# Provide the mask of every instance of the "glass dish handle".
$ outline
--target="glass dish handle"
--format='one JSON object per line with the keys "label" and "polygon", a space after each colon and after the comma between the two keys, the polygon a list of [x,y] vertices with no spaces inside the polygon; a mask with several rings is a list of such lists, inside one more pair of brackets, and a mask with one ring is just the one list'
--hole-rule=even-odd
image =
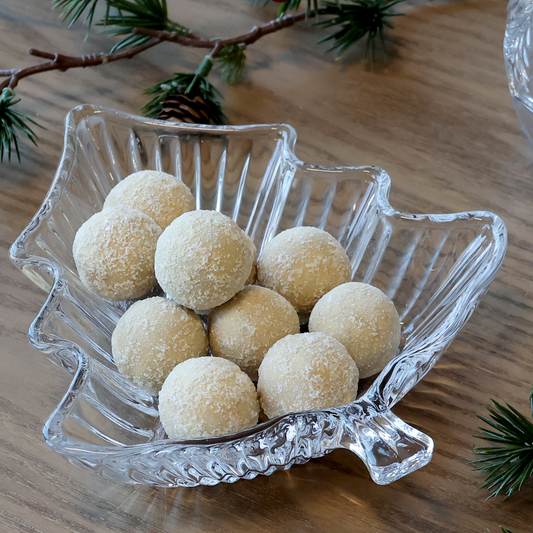
{"label": "glass dish handle", "polygon": [[434,447],[433,441],[430,437],[402,421],[387,408],[376,409],[375,405],[367,404],[353,409],[351,405],[343,412],[342,419],[344,431],[338,447],[347,449],[359,456],[365,464],[374,482],[383,485],[390,483],[424,466],[430,462]]}

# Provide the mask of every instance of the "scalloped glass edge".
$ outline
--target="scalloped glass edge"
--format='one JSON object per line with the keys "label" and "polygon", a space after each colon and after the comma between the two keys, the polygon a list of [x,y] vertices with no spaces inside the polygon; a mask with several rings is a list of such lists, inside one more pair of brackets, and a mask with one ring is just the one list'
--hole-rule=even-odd
{"label": "scalloped glass edge", "polygon": [[426,465],[431,459],[434,446],[432,439],[395,416],[390,409],[428,373],[469,318],[498,271],[505,255],[507,234],[503,221],[496,215],[482,211],[440,215],[402,213],[394,210],[388,200],[390,178],[382,169],[371,167],[377,177],[377,203],[382,214],[418,222],[447,223],[456,220],[489,219],[493,243],[490,258],[484,257],[475,276],[463,283],[444,318],[421,345],[412,346],[408,341],[399,354],[384,369],[365,393],[353,403],[337,408],[284,415],[238,434],[192,441],[176,441],[160,439],[142,444],[119,446],[100,446],[64,438],[62,425],[90,374],[98,371],[90,357],[74,342],[43,333],[44,326],[54,312],[56,302],[62,298],[67,282],[63,279],[61,266],[46,258],[26,253],[26,244],[54,208],[69,178],[75,155],[75,133],[77,121],[85,116],[101,114],[167,130],[215,133],[250,130],[267,127],[278,128],[284,136],[283,156],[293,167],[328,171],[358,169],[364,167],[322,167],[307,165],[295,156],[296,131],[289,125],[209,126],[162,122],[90,105],[82,105],[67,114],[63,153],[54,179],[40,209],[10,249],[10,258],[16,266],[41,288],[49,290],[43,279],[53,279],[47,299],[31,326],[28,335],[30,343],[73,374],[72,382],[64,397],[44,425],[43,434],[47,444],[70,461],[116,481],[167,487],[207,485],[253,478],[260,474],[266,475],[324,455],[337,448],[349,449],[362,459],[376,484],[388,484]]}

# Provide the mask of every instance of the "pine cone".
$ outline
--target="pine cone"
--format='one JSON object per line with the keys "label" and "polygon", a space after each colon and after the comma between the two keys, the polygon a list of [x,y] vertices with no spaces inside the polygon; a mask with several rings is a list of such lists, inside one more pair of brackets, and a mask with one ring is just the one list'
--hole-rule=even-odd
{"label": "pine cone", "polygon": [[170,94],[163,100],[162,109],[157,118],[162,120],[182,122],[196,124],[219,124],[220,109],[204,99],[201,95]]}

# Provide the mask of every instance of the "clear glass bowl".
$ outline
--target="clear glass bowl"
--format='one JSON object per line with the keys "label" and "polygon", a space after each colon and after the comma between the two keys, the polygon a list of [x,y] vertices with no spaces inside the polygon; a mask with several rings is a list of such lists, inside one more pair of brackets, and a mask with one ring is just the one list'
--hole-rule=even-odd
{"label": "clear glass bowl", "polygon": [[504,58],[512,101],[521,125],[529,139],[533,144],[533,43],[532,39],[533,25],[533,0],[510,0],[508,6],[508,14],[506,30],[504,40]]}
{"label": "clear glass bowl", "polygon": [[[38,213],[11,248],[11,259],[30,279],[50,294],[29,330],[29,342],[73,375],[71,386],[42,429],[47,445],[73,462],[114,480],[167,487],[205,485],[249,479],[324,455],[337,448],[350,449],[364,461],[375,483],[387,484],[427,464],[432,457],[433,440],[394,415],[390,410],[432,367],[468,319],[499,268],[506,250],[506,229],[500,218],[486,211],[443,215],[416,215],[397,212],[388,204],[389,175],[376,167],[318,167],[299,162],[294,153],[296,132],[287,125],[216,127],[166,123],[87,105],[76,108],[66,118],[65,149],[51,188]],[[158,419],[157,399],[137,388],[117,372],[111,356],[110,339],[114,327],[127,305],[108,302],[87,291],[79,281],[71,251],[74,235],[81,224],[102,207],[106,195],[124,176],[142,169],[159,169],[182,177],[195,196],[198,208],[219,210],[233,218],[251,236],[259,250],[277,233],[292,226],[309,225],[325,229],[340,241],[351,259],[353,279],[378,286],[394,301],[402,321],[402,345],[396,357],[353,403],[342,407],[284,415],[240,433],[219,438],[183,441],[167,440]]]}

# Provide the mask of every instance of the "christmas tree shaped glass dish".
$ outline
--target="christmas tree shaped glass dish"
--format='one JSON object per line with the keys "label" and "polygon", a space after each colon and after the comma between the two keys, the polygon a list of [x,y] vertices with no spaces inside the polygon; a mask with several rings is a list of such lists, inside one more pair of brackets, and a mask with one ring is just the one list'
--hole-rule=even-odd
{"label": "christmas tree shaped glass dish", "polygon": [[[71,386],[42,429],[47,444],[70,461],[114,480],[167,487],[205,485],[255,478],[324,455],[337,448],[348,448],[363,460],[376,484],[387,484],[429,463],[434,448],[431,438],[397,418],[390,409],[428,373],[472,313],[499,268],[506,250],[506,229],[500,218],[486,211],[443,215],[413,215],[395,211],[388,202],[390,177],[379,167],[317,167],[300,162],[293,153],[297,135],[289,125],[214,127],[166,123],[87,105],[78,107],[67,115],[64,151],[53,184],[38,213],[10,249],[13,262],[49,296],[29,330],[30,342],[73,376]],[[157,399],[136,387],[118,373],[111,357],[110,338],[115,325],[129,303],[107,302],[88,291],[79,281],[72,255],[72,243],[78,227],[100,209],[109,191],[126,175],[142,169],[158,169],[180,176],[194,194],[197,208],[218,210],[231,217],[249,234],[260,251],[273,236],[286,229],[303,225],[315,226],[331,233],[345,248],[352,264],[353,280],[374,284],[394,301],[402,322],[402,341],[398,354],[353,403],[342,407],[284,415],[237,434],[207,439],[180,441],[166,439],[158,417]]]}

